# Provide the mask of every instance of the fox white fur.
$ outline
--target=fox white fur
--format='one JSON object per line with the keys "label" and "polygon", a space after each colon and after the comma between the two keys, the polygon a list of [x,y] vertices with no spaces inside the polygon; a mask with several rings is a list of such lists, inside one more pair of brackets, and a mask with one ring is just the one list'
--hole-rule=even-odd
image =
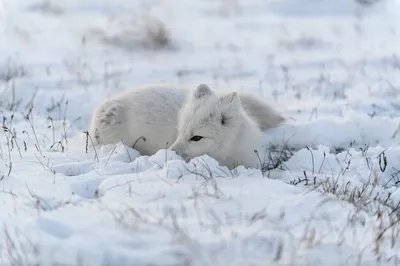
{"label": "fox white fur", "polygon": [[[96,145],[116,143],[122,141],[127,145],[137,150],[143,155],[153,155],[159,150],[168,148],[174,150],[184,158],[189,159],[204,154],[211,156],[221,164],[231,168],[241,165],[248,167],[257,167],[259,160],[257,154],[253,151],[259,149],[262,131],[278,126],[285,119],[268,105],[254,95],[246,93],[229,91],[214,91],[204,84],[199,85],[194,89],[183,85],[149,84],[126,91],[112,98],[106,100],[95,109],[93,114],[89,133]],[[194,136],[204,137],[198,141],[189,141]]]}

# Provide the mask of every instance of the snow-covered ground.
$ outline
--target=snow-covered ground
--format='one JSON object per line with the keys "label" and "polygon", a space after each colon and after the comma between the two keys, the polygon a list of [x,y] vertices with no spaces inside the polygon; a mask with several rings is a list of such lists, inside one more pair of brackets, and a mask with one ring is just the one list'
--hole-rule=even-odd
{"label": "snow-covered ground", "polygon": [[[396,0],[368,1],[336,0],[176,0],[161,1],[91,0],[80,1],[0,0],[0,111],[4,130],[0,139],[0,213],[2,228],[0,232],[0,265],[241,265],[400,265],[400,191],[396,188],[400,182],[400,33],[400,2]],[[152,156],[144,156],[120,143],[93,150],[85,134],[94,106],[107,97],[140,84],[155,82],[207,83],[215,88],[228,87],[252,91],[267,99],[287,117],[287,121],[278,128],[265,133],[264,171],[240,167],[231,171],[218,165],[211,157],[203,156],[185,164],[178,156],[163,150]]]}

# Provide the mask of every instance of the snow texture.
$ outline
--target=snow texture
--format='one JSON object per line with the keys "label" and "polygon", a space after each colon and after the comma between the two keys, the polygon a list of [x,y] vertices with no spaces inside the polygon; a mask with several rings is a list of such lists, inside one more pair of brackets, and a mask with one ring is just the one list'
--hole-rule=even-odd
{"label": "snow texture", "polygon": [[[90,0],[80,1],[0,0],[0,109],[3,131],[0,138],[0,202],[1,206],[0,265],[200,265],[236,266],[253,265],[398,265],[400,258],[399,186],[400,180],[400,59],[398,53],[400,38],[399,0],[366,1],[338,0],[176,0],[162,1]],[[143,156],[123,143],[92,149],[90,139],[85,134],[94,107],[107,97],[140,84],[157,82],[207,84],[215,88],[229,87],[254,92],[266,99],[288,118],[280,127],[264,132],[263,143],[266,152],[259,157],[264,163],[263,171],[241,167],[230,171],[208,156],[198,157],[187,163],[171,151],[161,150],[151,156]]]}

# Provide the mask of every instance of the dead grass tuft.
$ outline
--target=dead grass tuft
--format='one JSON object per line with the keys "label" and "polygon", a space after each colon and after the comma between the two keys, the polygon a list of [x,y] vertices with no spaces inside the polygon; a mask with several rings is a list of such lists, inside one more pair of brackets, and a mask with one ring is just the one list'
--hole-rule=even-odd
{"label": "dead grass tuft", "polygon": [[20,64],[14,60],[13,61],[10,57],[6,60],[7,61],[0,64],[0,81],[7,83],[13,80],[21,78],[27,75],[25,68]]}
{"label": "dead grass tuft", "polygon": [[90,29],[88,36],[93,37],[107,45],[115,47],[129,52],[133,52],[139,50],[157,51],[162,50],[168,50],[174,48],[172,35],[171,31],[161,19],[155,16],[146,14],[137,16],[133,19],[130,19],[125,25],[118,25],[118,29],[117,33],[109,34],[103,29]]}

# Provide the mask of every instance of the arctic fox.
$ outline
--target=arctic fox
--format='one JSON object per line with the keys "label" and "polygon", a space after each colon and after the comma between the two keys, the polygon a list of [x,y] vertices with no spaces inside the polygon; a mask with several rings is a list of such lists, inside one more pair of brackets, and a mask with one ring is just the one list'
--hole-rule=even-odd
{"label": "arctic fox", "polygon": [[254,95],[234,92],[214,92],[206,84],[200,84],[194,90],[184,86],[161,84],[149,84],[122,93],[101,103],[94,111],[89,132],[95,144],[110,144],[122,141],[127,145],[137,150],[143,155],[151,155],[162,149],[170,149],[174,150],[187,160],[194,157],[204,154],[211,156],[221,164],[231,168],[240,165],[248,167],[256,167],[260,162],[254,151],[259,149],[262,131],[278,126],[285,119],[273,109]]}

